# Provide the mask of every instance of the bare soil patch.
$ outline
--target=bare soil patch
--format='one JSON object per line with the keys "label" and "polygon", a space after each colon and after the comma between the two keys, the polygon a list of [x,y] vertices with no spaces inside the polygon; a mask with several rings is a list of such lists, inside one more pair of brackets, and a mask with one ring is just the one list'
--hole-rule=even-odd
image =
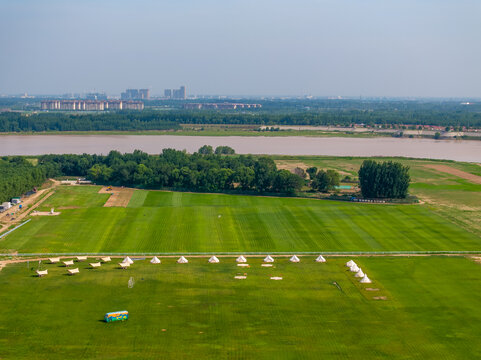
{"label": "bare soil patch", "polygon": [[478,176],[446,165],[434,164],[426,164],[425,167],[456,176],[469,181],[476,184],[481,184],[481,176]]}
{"label": "bare soil patch", "polygon": [[385,296],[380,296],[376,297],[373,297],[373,300],[387,300],[387,297]]}
{"label": "bare soil patch", "polygon": [[130,188],[116,187],[112,187],[110,190],[106,187],[102,187],[99,191],[99,193],[107,193],[111,195],[104,205],[104,207],[127,207],[128,204],[133,194],[134,190]]}
{"label": "bare soil patch", "polygon": [[30,215],[35,216],[56,216],[60,215],[60,212],[41,212],[35,211]]}
{"label": "bare soil patch", "polygon": [[369,291],[379,291],[379,289],[377,288],[367,288],[364,290]]}

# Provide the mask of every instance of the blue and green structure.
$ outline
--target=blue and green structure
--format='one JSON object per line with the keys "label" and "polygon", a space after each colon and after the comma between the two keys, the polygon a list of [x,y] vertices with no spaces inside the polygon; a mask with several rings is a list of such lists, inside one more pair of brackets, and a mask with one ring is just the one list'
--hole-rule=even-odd
{"label": "blue and green structure", "polygon": [[106,313],[104,317],[105,322],[122,321],[124,321],[128,319],[128,311],[124,310],[122,311],[118,311],[114,312]]}

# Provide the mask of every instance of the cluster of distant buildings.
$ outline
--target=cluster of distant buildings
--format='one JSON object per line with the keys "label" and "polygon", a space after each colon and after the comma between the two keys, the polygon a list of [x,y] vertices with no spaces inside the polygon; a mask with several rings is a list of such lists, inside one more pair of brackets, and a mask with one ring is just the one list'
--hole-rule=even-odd
{"label": "cluster of distant buildings", "polygon": [[216,110],[217,109],[224,110],[228,109],[261,108],[262,106],[261,104],[243,103],[228,103],[225,102],[221,103],[190,103],[184,104],[184,109],[212,109]]}
{"label": "cluster of distant buildings", "polygon": [[121,100],[149,100],[150,98],[150,93],[149,89],[127,89],[126,91],[121,93]]}
{"label": "cluster of distant buildings", "polygon": [[181,100],[185,100],[187,98],[186,87],[184,86],[182,86],[178,89],[165,89],[164,92],[164,98],[169,99]]}
{"label": "cluster of distant buildings", "polygon": [[106,100],[46,100],[41,102],[41,110],[62,110],[85,111],[94,111],[117,110],[144,110],[144,103],[140,101]]}

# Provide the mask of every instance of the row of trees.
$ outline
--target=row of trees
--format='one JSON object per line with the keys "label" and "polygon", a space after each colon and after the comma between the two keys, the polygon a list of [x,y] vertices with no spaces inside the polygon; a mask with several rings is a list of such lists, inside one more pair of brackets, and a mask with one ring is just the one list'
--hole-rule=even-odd
{"label": "row of trees", "polygon": [[0,132],[35,132],[58,131],[123,131],[146,130],[177,130],[181,128],[179,124],[171,119],[167,118],[160,112],[123,112],[88,114],[47,113],[33,114],[25,114],[13,112],[0,113]]}
{"label": "row of trees", "polygon": [[[164,149],[160,155],[150,155],[138,150],[128,154],[122,154],[116,151],[111,151],[107,156],[91,155],[44,155],[39,158],[39,163],[56,167],[59,175],[66,175],[85,176],[97,183],[149,188],[169,188],[174,189],[213,192],[231,190],[237,190],[248,192],[266,193],[270,192],[291,194],[301,189],[303,182],[302,178],[285,170],[278,170],[275,163],[270,157],[236,156],[224,156],[210,151],[206,154],[196,153],[192,154],[171,149]],[[224,147],[219,152],[225,151]]]}
{"label": "row of trees", "polygon": [[41,185],[47,178],[56,172],[56,167],[51,165],[34,166],[24,158],[20,157],[15,157],[13,158],[4,158],[0,159],[0,202],[8,201],[13,197],[19,196],[30,190],[34,187]]}
{"label": "row of trees", "polygon": [[252,125],[336,125],[349,126],[354,124],[381,125],[385,127],[398,126],[439,125],[449,127],[481,127],[481,106],[475,104],[469,106],[461,105],[457,102],[435,103],[409,102],[378,102],[341,100],[337,101],[302,101],[264,102],[262,110],[241,112],[235,111],[176,110],[163,111],[145,110],[141,112],[124,111],[94,114],[64,113],[57,112],[26,114],[9,112],[0,113],[0,132],[49,131],[104,131],[116,130],[120,131],[141,130],[181,130],[180,124],[229,124]]}
{"label": "row of trees", "polygon": [[409,166],[403,166],[402,163],[390,161],[379,163],[373,160],[365,160],[362,164],[358,174],[362,195],[366,198],[404,198],[407,196],[410,179],[409,170]]}

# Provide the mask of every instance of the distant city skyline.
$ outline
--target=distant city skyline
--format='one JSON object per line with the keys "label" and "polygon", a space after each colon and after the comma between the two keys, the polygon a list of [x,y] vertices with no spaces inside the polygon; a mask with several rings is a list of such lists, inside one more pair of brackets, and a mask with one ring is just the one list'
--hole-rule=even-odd
{"label": "distant city skyline", "polygon": [[481,2],[473,0],[395,0],[386,2],[381,0],[300,0],[295,2],[284,0],[204,1],[104,0],[100,2],[92,0],[26,0],[18,1],[0,0],[0,94],[52,94],[102,92],[119,96],[126,88],[149,89],[153,95],[162,95],[165,89],[185,84],[190,94],[238,96],[299,96],[390,97],[481,98],[481,48],[478,44],[481,33]]}

